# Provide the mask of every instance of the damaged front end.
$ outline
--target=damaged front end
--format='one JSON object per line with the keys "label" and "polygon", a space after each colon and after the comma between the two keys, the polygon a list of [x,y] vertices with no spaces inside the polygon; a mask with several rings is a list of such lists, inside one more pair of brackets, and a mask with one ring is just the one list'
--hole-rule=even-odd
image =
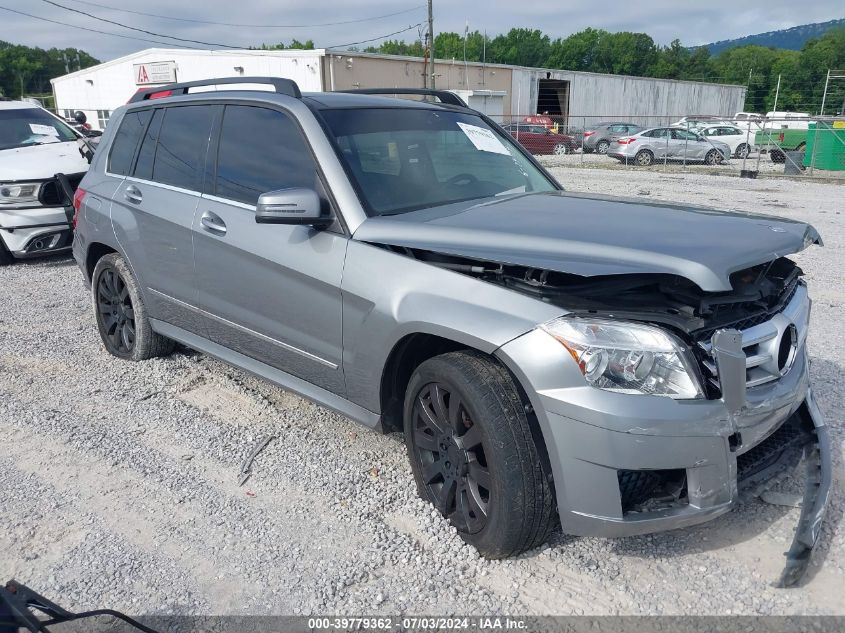
{"label": "damaged front end", "polygon": [[[566,310],[570,315],[640,322],[665,328],[682,341],[693,358],[706,401],[723,404],[711,430],[728,441],[730,472],[725,472],[727,491],[714,488],[708,493],[686,475],[696,470],[644,465],[616,470],[622,517],[612,519],[617,526],[630,522],[632,533],[652,517],[690,514],[696,498],[735,499],[738,490],[758,489],[803,458],[806,470],[806,488],[798,527],[778,587],[796,585],[805,573],[818,538],[830,490],[831,471],[830,448],[827,429],[809,390],[805,344],[808,330],[810,303],[800,267],[785,256],[730,274],[731,291],[705,292],[687,278],[663,274],[638,274],[585,277],[552,270],[486,261],[403,247],[383,246],[397,253],[513,290]],[[629,430],[647,438],[648,429]],[[624,534],[624,528],[613,528],[612,534]]]}

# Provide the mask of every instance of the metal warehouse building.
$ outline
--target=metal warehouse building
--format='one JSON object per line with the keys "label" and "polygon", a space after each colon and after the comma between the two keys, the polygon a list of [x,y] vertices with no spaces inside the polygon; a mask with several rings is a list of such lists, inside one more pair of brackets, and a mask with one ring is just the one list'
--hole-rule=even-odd
{"label": "metal warehouse building", "polygon": [[[294,79],[304,92],[381,87],[423,87],[423,60],[419,58],[329,50],[193,50],[152,48],[54,79],[52,83],[58,112],[66,116],[77,110],[84,111],[93,127],[102,129],[112,111],[127,101],[137,90],[172,82],[236,76],[276,76]],[[584,121],[583,117],[620,118],[644,124],[665,124],[685,114],[731,116],[744,108],[746,86],[670,80],[491,64],[470,63],[454,60],[435,60],[433,71],[436,88],[455,91],[473,106],[495,117],[521,116],[544,113],[555,116],[565,125],[580,126]]]}

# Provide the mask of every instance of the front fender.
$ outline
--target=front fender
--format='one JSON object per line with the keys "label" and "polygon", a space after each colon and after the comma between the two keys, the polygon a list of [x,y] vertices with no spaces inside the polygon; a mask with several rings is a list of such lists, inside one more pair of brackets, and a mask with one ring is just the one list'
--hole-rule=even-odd
{"label": "front fender", "polygon": [[342,285],[343,301],[343,362],[348,399],[374,412],[380,412],[380,388],[382,372],[393,348],[406,336],[417,333],[438,336],[490,354],[509,341],[562,313],[560,308],[465,274],[441,268],[383,248],[353,240],[349,244]]}

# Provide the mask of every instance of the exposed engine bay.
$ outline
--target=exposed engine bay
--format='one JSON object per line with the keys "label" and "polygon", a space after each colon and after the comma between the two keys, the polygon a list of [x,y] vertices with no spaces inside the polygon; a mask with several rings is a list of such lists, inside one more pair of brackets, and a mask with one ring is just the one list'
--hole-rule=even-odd
{"label": "exposed engine bay", "polygon": [[669,327],[691,343],[705,339],[716,329],[729,327],[743,329],[766,319],[783,308],[792,295],[803,273],[793,261],[784,257],[733,273],[730,279],[733,291],[721,293],[704,292],[692,282],[682,277],[662,274],[639,274],[586,277],[548,270],[469,259],[422,250],[391,246],[387,248],[433,265],[476,277],[481,280],[500,285],[577,313],[594,314],[654,323]]}

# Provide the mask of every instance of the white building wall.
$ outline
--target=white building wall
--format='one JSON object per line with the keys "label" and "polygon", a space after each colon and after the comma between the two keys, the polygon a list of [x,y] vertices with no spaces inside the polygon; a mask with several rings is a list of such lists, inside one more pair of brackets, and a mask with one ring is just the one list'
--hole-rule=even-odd
{"label": "white building wall", "polygon": [[147,49],[147,50],[52,80],[57,112],[83,110],[93,128],[100,129],[98,111],[110,112],[127,102],[138,89],[152,87],[136,85],[134,65],[144,63],[175,62],[177,81],[181,82],[220,77],[251,76],[273,76],[294,79],[303,91],[319,91],[323,90],[320,67],[323,51],[202,51],[171,49]]}

